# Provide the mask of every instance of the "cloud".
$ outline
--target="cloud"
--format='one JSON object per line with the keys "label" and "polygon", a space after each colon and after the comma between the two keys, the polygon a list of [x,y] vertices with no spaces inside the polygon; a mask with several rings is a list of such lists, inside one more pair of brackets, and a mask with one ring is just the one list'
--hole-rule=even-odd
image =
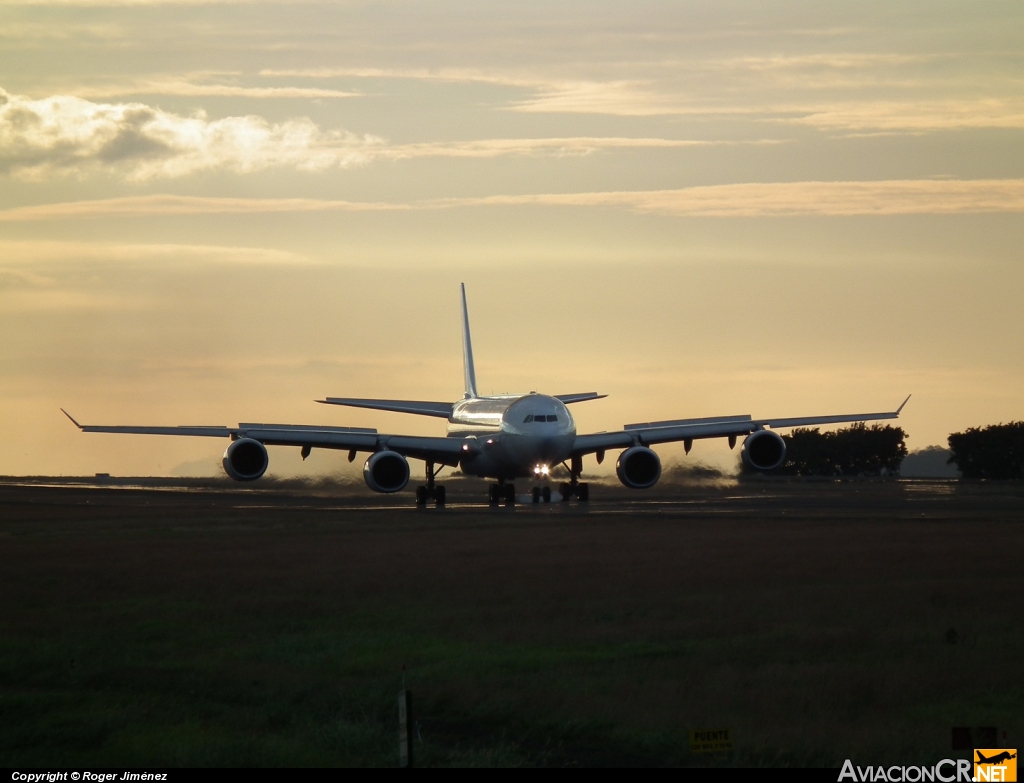
{"label": "cloud", "polygon": [[776,140],[724,141],[652,138],[604,137],[556,137],[551,138],[503,139],[488,139],[457,142],[429,142],[383,147],[375,151],[375,155],[396,160],[424,157],[490,158],[508,155],[531,156],[541,154],[560,156],[572,156],[587,155],[603,150],[622,149],[666,149],[702,146],[728,146],[744,144],[777,144],[785,142]]}
{"label": "cloud", "polygon": [[[956,109],[956,101],[950,101],[951,111],[943,113],[938,106],[909,102],[899,105],[902,110],[893,112],[894,104],[877,102],[790,105],[766,102],[764,94],[784,86],[804,91],[838,90],[883,85],[921,86],[915,81],[895,75],[900,67],[929,62],[938,56],[879,53],[814,53],[804,55],[681,60],[654,64],[650,79],[588,80],[485,71],[466,68],[368,68],[362,67],[266,69],[259,72],[263,77],[320,79],[343,78],[403,79],[447,83],[477,83],[528,89],[528,96],[497,104],[498,109],[523,113],[554,113],[629,116],[741,116],[816,126],[824,130],[845,127],[883,127],[913,118],[909,125],[920,126],[927,114],[943,116],[935,128],[959,126],[954,116],[985,127],[1007,121],[1002,115],[986,112],[972,114],[970,108]],[[667,72],[690,75],[701,83],[711,76],[730,79],[731,103],[705,95],[703,90],[669,85],[659,78]]]}
{"label": "cloud", "polygon": [[0,7],[7,6],[56,6],[109,7],[169,5],[173,4],[188,5],[223,4],[238,4],[263,2],[267,0],[0,0]]}
{"label": "cloud", "polygon": [[930,62],[940,58],[936,55],[909,54],[878,52],[817,52],[798,55],[745,56],[701,61],[702,67],[715,70],[728,70],[771,71],[797,69],[863,69],[881,66],[885,68]]}
{"label": "cloud", "polygon": [[12,208],[0,211],[0,222],[16,222],[76,218],[148,216],[168,216],[198,214],[250,214],[329,211],[389,211],[414,209],[411,205],[367,202],[294,198],[272,199],[178,196],[171,195],[148,195],[142,196],[68,202]]}
{"label": "cloud", "polygon": [[97,170],[111,170],[135,180],[180,176],[215,169],[248,172],[279,166],[315,171],[367,162],[367,150],[383,142],[379,138],[340,131],[323,131],[309,119],[294,119],[275,124],[255,115],[209,120],[203,112],[187,118],[139,103],[104,104],[61,94],[36,101],[0,90],[0,170],[27,179],[38,179],[55,174],[83,174]]}
{"label": "cloud", "polygon": [[788,110],[801,114],[782,121],[811,126],[822,130],[847,130],[854,131],[869,130],[919,132],[973,128],[1024,128],[1024,101],[1016,98],[1010,99],[991,98],[987,99],[848,102],[822,105]]}
{"label": "cloud", "polygon": [[250,87],[227,84],[205,84],[184,80],[169,79],[143,81],[130,84],[77,88],[71,91],[72,96],[86,99],[107,98],[130,95],[160,95],[194,97],[240,97],[258,99],[333,99],[358,97],[362,94],[358,92],[329,89],[287,86],[283,87]]}
{"label": "cloud", "polygon": [[[280,165],[312,172],[363,164],[379,159],[400,160],[429,157],[492,158],[501,156],[586,155],[602,150],[683,148],[693,146],[780,143],[772,140],[735,141],[610,137],[569,137],[425,142],[391,146],[377,136],[323,130],[309,119],[301,118],[273,124],[256,115],[210,120],[202,113],[187,118],[140,103],[95,103],[78,96],[59,95],[35,101],[0,90],[0,170],[25,179],[42,179],[56,175],[82,175],[97,171],[113,172],[132,180],[177,177],[209,170],[252,172]],[[272,96],[305,95],[307,88],[246,88],[226,86],[207,87],[219,95],[238,91],[267,90]],[[341,96],[352,94],[320,89],[312,92]],[[198,85],[171,81],[185,91]]]}
{"label": "cloud", "polygon": [[[642,82],[617,81],[613,82],[575,82],[545,87],[529,98],[507,104],[506,110],[528,113],[579,113],[627,116],[744,116],[752,119],[808,126],[824,131],[875,131],[919,133],[978,128],[1024,128],[1024,102],[1017,97],[969,99],[956,98],[940,99],[854,101],[804,104],[766,103],[755,97],[745,103],[717,104],[683,92],[659,91]],[[891,77],[851,80],[845,77],[823,77],[812,80],[800,76],[793,82],[805,89],[838,89],[880,82],[895,83]]]}
{"label": "cloud", "polygon": [[454,83],[480,83],[532,89],[535,94],[528,98],[508,104],[503,108],[517,112],[548,113],[589,113],[631,116],[646,116],[666,114],[685,114],[695,110],[682,107],[677,97],[649,91],[645,82],[623,80],[601,81],[542,78],[534,76],[486,72],[473,69],[455,68],[428,69],[424,68],[399,69],[379,68],[315,68],[311,69],[265,69],[260,72],[261,76],[303,78],[371,78],[402,79]]}
{"label": "cloud", "polygon": [[599,82],[595,81],[571,81],[547,84],[534,96],[528,99],[512,102],[507,108],[513,111],[529,113],[572,113],[605,114],[624,116],[647,116],[681,114],[707,111],[696,107],[687,107],[686,101],[674,96],[651,91],[644,83],[624,80]]}
{"label": "cloud", "polygon": [[297,253],[269,248],[208,245],[119,243],[34,240],[0,241],[0,268],[59,262],[97,262],[136,263],[172,261],[237,264],[275,265],[307,265],[315,262]]}
{"label": "cloud", "polygon": [[[533,113],[583,113],[628,116],[745,116],[751,119],[808,126],[823,131],[873,131],[919,133],[966,129],[997,128],[1024,129],[1024,101],[1017,98],[950,99],[896,101],[854,101],[795,105],[762,103],[758,101],[718,105],[686,95],[652,90],[637,82],[578,82],[545,89],[529,99],[513,102],[506,107],[510,111]],[[813,83],[801,77],[798,81],[803,88],[838,88],[865,85],[865,80],[822,78]]]}
{"label": "cloud", "polygon": [[533,77],[488,72],[466,68],[383,68],[361,67],[339,67],[335,68],[263,69],[258,74],[265,77],[336,78],[346,77],[359,78],[410,79],[415,80],[457,83],[481,83],[511,86],[536,87],[550,84],[550,80]]}
{"label": "cloud", "polygon": [[1024,212],[1024,179],[988,180],[928,180],[843,181],[837,182],[742,183],[650,191],[620,191],[510,195],[426,200],[406,203],[366,202],[313,199],[255,199],[156,195],[48,204],[0,210],[0,222],[20,222],[80,218],[209,214],[250,214],[329,211],[339,212],[432,210],[503,206],[620,207],[640,212],[686,217],[769,217],[807,215],[826,216],[1005,213]]}
{"label": "cloud", "polygon": [[[675,116],[742,117],[808,126],[824,131],[919,133],[970,128],[1024,128],[1024,102],[1017,98],[1018,84],[990,72],[980,78],[973,92],[998,90],[1010,97],[980,99],[956,97],[966,89],[963,83],[950,84],[919,70],[908,74],[908,67],[961,59],[956,54],[927,54],[822,52],[800,55],[754,56],[666,61],[648,64],[651,78],[607,80],[570,79],[463,68],[350,68],[262,69],[261,77],[405,79],[453,83],[479,83],[528,89],[528,96],[496,105],[499,109],[523,113],[592,114],[622,116]],[[948,91],[953,97],[929,99],[784,103],[764,98],[782,88],[819,94],[880,86]],[[709,74],[729,80],[718,92],[733,96],[728,103],[697,86],[708,81]],[[688,74],[698,80],[690,89],[666,83],[661,77],[668,73]]]}
{"label": "cloud", "polygon": [[661,191],[631,191],[513,196],[496,196],[473,200],[474,204],[501,205],[532,204],[575,206],[622,206],[639,212],[698,217],[760,217],[806,215],[839,216],[868,215],[955,214],[1024,211],[1024,179],[1009,180],[910,180],[827,182],[757,183],[703,186]]}

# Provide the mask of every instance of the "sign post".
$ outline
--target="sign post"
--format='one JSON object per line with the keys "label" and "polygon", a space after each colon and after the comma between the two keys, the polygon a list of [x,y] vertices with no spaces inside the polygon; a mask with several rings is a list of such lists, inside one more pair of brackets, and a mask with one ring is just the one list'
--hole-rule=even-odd
{"label": "sign post", "polygon": [[411,706],[411,692],[403,688],[398,697],[399,727],[399,768],[413,768],[413,750],[412,739],[409,729],[409,723],[412,715]]}

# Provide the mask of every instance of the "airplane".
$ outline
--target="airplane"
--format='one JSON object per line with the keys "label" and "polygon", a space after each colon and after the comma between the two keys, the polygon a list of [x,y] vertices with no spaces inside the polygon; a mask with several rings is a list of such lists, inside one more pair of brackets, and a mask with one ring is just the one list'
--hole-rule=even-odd
{"label": "airplane", "polygon": [[997,754],[990,758],[986,758],[979,749],[976,752],[978,757],[977,764],[992,764],[994,765],[1004,761],[1016,758],[1017,754],[1006,751]]}
{"label": "airplane", "polygon": [[600,465],[609,450],[621,450],[616,463],[617,478],[629,489],[653,488],[661,476],[661,461],[651,445],[682,441],[688,454],[695,439],[727,438],[732,449],[743,436],[741,455],[748,467],[765,472],[783,464],[787,447],[776,429],[898,418],[909,397],[893,412],[757,419],[744,415],[678,419],[625,425],[620,431],[578,434],[568,406],[608,396],[594,392],[548,395],[536,393],[485,396],[478,394],[465,285],[461,284],[464,397],[456,402],[328,397],[318,403],[445,418],[448,426],[445,438],[379,433],[376,429],[332,426],[243,423],[236,426],[111,426],[83,425],[60,409],[83,432],[231,438],[221,462],[228,477],[244,483],[261,479],[269,465],[267,446],[298,446],[305,460],[313,448],[347,450],[350,463],[359,452],[370,453],[362,469],[368,488],[382,494],[402,491],[410,480],[409,458],[425,462],[425,483],[416,488],[416,504],[446,505],[446,488],[435,480],[443,467],[458,468],[466,475],[496,480],[488,488],[489,504],[515,504],[515,479],[533,479],[532,502],[551,502],[550,474],[558,464],[567,467],[570,479],[557,487],[562,500],[589,501],[589,484],[581,481],[584,457],[592,455]]}

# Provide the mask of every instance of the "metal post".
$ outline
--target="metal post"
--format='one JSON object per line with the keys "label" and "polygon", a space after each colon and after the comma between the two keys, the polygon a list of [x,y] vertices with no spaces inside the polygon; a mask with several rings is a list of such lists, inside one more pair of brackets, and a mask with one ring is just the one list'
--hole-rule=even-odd
{"label": "metal post", "polygon": [[411,699],[411,692],[404,689],[399,693],[398,701],[399,711],[399,768],[413,768],[413,739],[409,729],[409,724],[412,718]]}

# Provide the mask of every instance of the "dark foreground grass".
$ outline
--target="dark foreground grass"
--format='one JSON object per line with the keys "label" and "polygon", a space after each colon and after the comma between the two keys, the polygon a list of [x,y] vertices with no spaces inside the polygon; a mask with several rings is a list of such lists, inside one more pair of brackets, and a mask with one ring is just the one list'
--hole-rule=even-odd
{"label": "dark foreground grass", "polygon": [[[359,508],[343,501],[272,493],[187,493],[0,488],[0,766],[392,765],[396,762],[397,698],[403,664],[419,722],[418,762],[428,765],[839,765],[847,756],[863,764],[928,762],[948,756],[952,725],[997,725],[1013,747],[1024,708],[1021,680],[1024,517],[1020,489],[879,484],[693,490],[690,503],[603,513],[527,508],[511,513],[453,509],[443,514]],[[686,738],[690,728],[732,728],[737,750],[721,759],[690,755]]]}

